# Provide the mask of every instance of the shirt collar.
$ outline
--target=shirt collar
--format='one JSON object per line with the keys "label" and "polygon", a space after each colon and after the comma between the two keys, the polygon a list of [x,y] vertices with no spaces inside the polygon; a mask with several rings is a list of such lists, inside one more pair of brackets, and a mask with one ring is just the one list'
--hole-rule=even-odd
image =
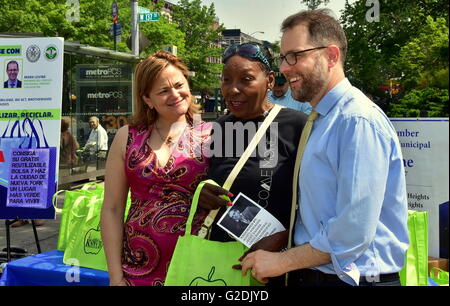
{"label": "shirt collar", "polygon": [[345,92],[349,90],[352,86],[348,79],[346,78],[345,78],[341,81],[322,98],[319,102],[314,109],[322,116],[326,116],[331,109],[336,105],[339,100],[344,94]]}
{"label": "shirt collar", "polygon": [[284,96],[278,97],[273,94],[273,93],[272,91],[271,96],[274,100],[278,100],[283,99],[286,95],[287,94],[282,95]]}

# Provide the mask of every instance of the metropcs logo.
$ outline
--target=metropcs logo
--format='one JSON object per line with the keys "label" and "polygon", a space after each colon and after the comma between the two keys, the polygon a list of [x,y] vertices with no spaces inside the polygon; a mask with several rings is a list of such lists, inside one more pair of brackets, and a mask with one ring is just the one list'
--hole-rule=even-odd
{"label": "metropcs logo", "polygon": [[89,69],[85,71],[86,76],[111,76],[118,77],[122,75],[122,69],[119,67],[110,67],[106,68],[103,68]]}
{"label": "metropcs logo", "polygon": [[112,98],[119,99],[123,98],[123,92],[119,91],[111,91],[109,92],[104,92],[88,93],[87,96],[88,99],[108,99]]}

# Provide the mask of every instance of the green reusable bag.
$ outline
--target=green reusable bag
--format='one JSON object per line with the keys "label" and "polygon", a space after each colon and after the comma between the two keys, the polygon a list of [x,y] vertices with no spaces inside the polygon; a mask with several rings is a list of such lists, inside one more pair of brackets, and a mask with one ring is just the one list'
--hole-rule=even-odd
{"label": "green reusable bag", "polygon": [[193,198],[189,216],[186,225],[185,235],[178,238],[174,253],[169,266],[165,282],[165,286],[239,286],[262,285],[251,277],[251,273],[248,271],[246,276],[242,276],[241,270],[232,269],[232,265],[239,264],[238,260],[247,249],[243,244],[237,241],[229,242],[220,242],[207,240],[191,234],[192,222],[197,208],[200,192],[206,182],[217,185],[213,180],[208,180],[200,183],[196,190]]}
{"label": "green reusable bag", "polygon": [[[75,202],[71,210],[67,228],[69,235],[67,239],[67,246],[64,253],[63,262],[66,264],[107,271],[107,264],[101,235],[100,226],[101,212],[103,201],[103,194],[83,196],[83,200],[79,200]],[[124,220],[126,220],[131,204],[130,193],[128,195],[124,216]]]}
{"label": "green reusable bag", "polygon": [[433,281],[442,286],[443,285],[449,286],[449,272],[448,272],[436,267],[434,267],[430,270],[430,274],[429,276]]}
{"label": "green reusable bag", "polygon": [[61,211],[61,218],[58,238],[57,249],[63,251],[66,249],[68,237],[70,236],[68,229],[69,220],[71,211],[74,204],[78,201],[86,201],[85,197],[90,197],[95,195],[103,197],[104,191],[103,187],[99,185],[95,185],[96,189],[90,190],[87,189],[88,187],[93,186],[91,183],[85,185],[80,189],[71,191],[67,190],[62,190],[56,193],[53,198],[54,203],[55,203],[57,195],[62,192],[65,192],[64,198],[64,202],[63,207]]}
{"label": "green reusable bag", "polygon": [[428,286],[428,212],[424,211],[418,211],[408,210],[408,228],[410,244],[405,257],[405,264],[402,270],[399,272],[400,276],[400,281],[402,286]]}
{"label": "green reusable bag", "polygon": [[100,216],[103,198],[95,195],[88,197],[84,195],[84,200],[76,202],[73,206],[71,212],[71,216],[68,223],[68,230],[70,234],[64,254],[63,261],[66,264],[80,266],[102,270],[107,270],[106,262],[100,230]]}

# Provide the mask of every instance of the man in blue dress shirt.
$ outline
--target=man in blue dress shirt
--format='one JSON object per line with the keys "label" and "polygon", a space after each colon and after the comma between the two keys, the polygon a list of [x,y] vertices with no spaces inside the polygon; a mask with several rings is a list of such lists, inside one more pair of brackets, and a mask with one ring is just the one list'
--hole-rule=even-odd
{"label": "man in blue dress shirt", "polygon": [[260,250],[251,253],[242,260],[243,274],[250,268],[254,277],[261,281],[292,271],[288,276],[291,285],[400,285],[398,274],[404,264],[405,254],[409,244],[407,225],[407,196],[402,153],[398,138],[390,121],[378,106],[372,102],[359,90],[351,85],[345,76],[343,68],[347,47],[347,41],[341,26],[330,14],[328,10],[302,11],[289,17],[282,23],[281,56],[282,62],[280,70],[289,82],[294,98],[299,101],[309,101],[318,116],[315,121],[301,161],[299,177],[299,207],[295,224],[294,241],[296,246],[284,252],[277,253]]}
{"label": "man in blue dress shirt", "polygon": [[279,72],[277,68],[275,68],[276,77],[275,78],[275,84],[269,95],[269,99],[271,103],[277,104],[299,111],[303,112],[309,115],[312,109],[312,108],[309,102],[300,102],[294,99],[291,94],[291,91],[285,77]]}

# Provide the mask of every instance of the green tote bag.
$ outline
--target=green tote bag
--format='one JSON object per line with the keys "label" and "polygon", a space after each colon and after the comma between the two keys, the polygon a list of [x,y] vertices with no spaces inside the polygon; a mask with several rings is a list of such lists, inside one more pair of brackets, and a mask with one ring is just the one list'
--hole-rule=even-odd
{"label": "green tote bag", "polygon": [[64,191],[64,202],[63,207],[61,213],[61,218],[59,232],[58,237],[57,250],[63,251],[66,249],[68,240],[71,235],[70,231],[68,229],[69,219],[72,218],[71,211],[74,204],[83,201],[82,207],[88,207],[83,203],[93,196],[103,197],[104,189],[99,185],[95,185],[96,189],[91,190],[87,190],[86,187],[92,186],[92,184],[85,184],[83,188],[71,191],[69,190],[62,190],[55,194],[53,198],[54,203],[58,194]]}
{"label": "green tote bag", "polygon": [[434,267],[430,270],[430,274],[429,277],[434,281],[441,286],[448,286],[449,284],[449,272],[448,272],[436,267]]}
{"label": "green tote bag", "polygon": [[402,286],[428,286],[428,212],[424,211],[418,211],[408,210],[408,228],[410,243],[410,245],[406,253],[405,260],[405,264],[402,270],[399,272],[400,276],[400,281]]}
{"label": "green tote bag", "polygon": [[65,264],[74,265],[106,271],[107,265],[100,230],[100,216],[103,198],[95,195],[90,197],[84,197],[88,200],[78,202],[81,203],[72,207],[70,220],[68,226],[71,234],[68,239],[67,246],[64,253],[63,261]]}
{"label": "green tote bag", "polygon": [[[107,271],[107,264],[100,229],[101,211],[104,197],[102,193],[92,193],[78,197],[72,205],[67,222],[67,230],[66,247],[64,253],[63,262],[66,264]],[[124,217],[126,221],[131,204],[130,194],[128,194]]]}
{"label": "green tote bag", "polygon": [[243,244],[237,241],[229,242],[220,242],[207,240],[191,234],[192,222],[197,208],[200,192],[205,183],[217,184],[211,180],[207,180],[200,183],[196,190],[193,198],[189,216],[186,225],[185,235],[178,238],[177,244],[171,261],[169,267],[165,282],[165,286],[239,286],[262,285],[252,278],[250,271],[243,277],[241,270],[232,269],[232,265],[239,264],[238,260],[247,249]]}

